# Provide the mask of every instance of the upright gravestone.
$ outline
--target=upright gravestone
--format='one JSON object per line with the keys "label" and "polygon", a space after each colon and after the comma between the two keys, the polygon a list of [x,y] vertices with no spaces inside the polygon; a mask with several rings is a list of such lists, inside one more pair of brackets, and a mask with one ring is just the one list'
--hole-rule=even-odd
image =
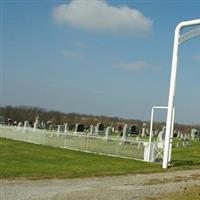
{"label": "upright gravestone", "polygon": [[64,128],[64,133],[67,133],[68,131],[68,125],[69,124],[65,123]]}
{"label": "upright gravestone", "polygon": [[24,124],[23,132],[25,132],[29,126],[29,121],[25,121]]}
{"label": "upright gravestone", "polygon": [[103,134],[105,130],[104,125],[102,123],[98,123],[96,126],[96,130],[95,131],[97,135],[99,134]]}
{"label": "upright gravestone", "polygon": [[130,128],[130,135],[137,135],[137,126],[136,125],[132,125]]}
{"label": "upright gravestone", "polygon": [[44,129],[46,128],[46,125],[43,120],[41,123],[41,128]]}
{"label": "upright gravestone", "polygon": [[181,132],[179,131],[178,131],[177,136],[178,140],[181,136]]}
{"label": "upright gravestone", "polygon": [[165,137],[166,127],[163,127],[161,131],[158,133],[157,140],[157,144],[158,148],[163,148],[164,146]]}
{"label": "upright gravestone", "polygon": [[95,128],[94,125],[90,125],[90,133],[92,136],[95,132]]}
{"label": "upright gravestone", "polygon": [[52,122],[53,121],[47,121],[46,124],[46,128],[47,130],[51,130]]}
{"label": "upright gravestone", "polygon": [[17,127],[17,131],[19,131],[23,125],[23,123],[21,122],[19,122]]}
{"label": "upright gravestone", "polygon": [[36,130],[39,126],[39,114],[38,116],[37,114],[36,119],[34,123],[34,126],[33,131],[37,131]]}
{"label": "upright gravestone", "polygon": [[146,134],[145,129],[143,126],[141,136],[142,138],[145,137],[145,132]]}
{"label": "upright gravestone", "polygon": [[191,128],[191,139],[194,140],[197,138],[198,132],[197,130],[193,128],[192,130]]}
{"label": "upright gravestone", "polygon": [[84,133],[84,128],[85,130],[84,124],[81,124],[77,123],[75,127],[75,134],[78,133]]}
{"label": "upright gravestone", "polygon": [[181,133],[180,138],[182,141],[184,139],[184,135],[185,134]]}
{"label": "upright gravestone", "polygon": [[57,130],[57,137],[59,137],[61,130],[61,125],[58,125]]}
{"label": "upright gravestone", "polygon": [[117,128],[117,132],[122,132],[123,130],[123,126],[122,125],[118,125]]}
{"label": "upright gravestone", "polygon": [[123,131],[122,140],[126,140],[128,136],[128,125],[126,123],[123,128]]}
{"label": "upright gravestone", "polygon": [[105,138],[107,141],[110,135],[111,135],[111,131],[112,131],[111,127],[107,127],[105,133]]}
{"label": "upright gravestone", "polygon": [[159,132],[157,131],[159,130],[155,130],[154,135],[157,136]]}

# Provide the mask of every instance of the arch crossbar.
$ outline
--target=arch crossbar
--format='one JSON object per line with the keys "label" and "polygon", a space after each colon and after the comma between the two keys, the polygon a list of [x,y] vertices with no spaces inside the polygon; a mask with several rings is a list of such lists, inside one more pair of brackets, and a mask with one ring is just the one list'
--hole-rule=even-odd
{"label": "arch crossbar", "polygon": [[181,44],[195,37],[198,37],[200,34],[200,27],[198,28],[196,28],[186,33],[181,36],[180,36],[179,40],[179,44]]}

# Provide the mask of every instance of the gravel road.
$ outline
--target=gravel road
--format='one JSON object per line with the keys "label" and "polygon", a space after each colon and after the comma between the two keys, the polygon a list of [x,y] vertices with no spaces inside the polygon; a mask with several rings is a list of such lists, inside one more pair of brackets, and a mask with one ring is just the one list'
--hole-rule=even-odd
{"label": "gravel road", "polygon": [[122,176],[104,177],[76,179],[56,180],[11,180],[1,179],[0,184],[1,200],[109,200],[133,200],[144,199],[148,197],[155,197],[163,195],[166,193],[178,191],[182,190],[186,187],[191,187],[196,185],[200,186],[200,170],[190,170],[186,171],[179,171],[175,172],[159,173],[144,175],[132,175]]}

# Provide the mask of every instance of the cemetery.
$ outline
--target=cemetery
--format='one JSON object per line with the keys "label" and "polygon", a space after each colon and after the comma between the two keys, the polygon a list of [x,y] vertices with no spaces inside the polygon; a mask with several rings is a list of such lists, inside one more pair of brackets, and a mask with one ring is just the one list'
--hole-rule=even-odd
{"label": "cemetery", "polygon": [[[17,1],[1,0],[1,51],[0,136],[0,167],[1,191],[0,200],[62,200],[66,199],[73,200],[77,199],[98,200],[141,200],[195,200],[200,198],[200,106],[199,77],[200,55],[198,42],[188,43],[195,38],[200,37],[199,1],[121,1],[99,0],[37,1]],[[170,64],[169,59],[170,53],[172,57]],[[178,98],[175,97],[178,89]]]}
{"label": "cemetery", "polygon": [[[140,160],[148,162],[156,162],[161,163],[163,158],[163,153],[165,137],[166,127],[162,126],[160,130],[152,127],[148,128],[145,123],[139,128],[135,123],[134,125],[121,123],[120,127],[105,126],[104,124],[98,123],[89,127],[81,123],[77,123],[74,125],[68,123],[57,125],[53,124],[48,120],[45,124],[42,120],[41,122],[38,114],[32,126],[28,121],[13,123],[11,119],[8,120],[7,124],[0,124],[0,137],[8,138],[32,143],[63,148],[91,153],[107,155],[109,156]],[[187,148],[192,146],[192,141],[200,142],[200,130],[192,128],[190,133],[183,133],[176,129],[173,134],[175,142],[174,143],[174,148]],[[150,135],[149,129],[151,131]]]}
{"label": "cemetery", "polygon": [[[200,143],[200,130],[193,128],[188,132],[181,132],[181,130],[174,130],[175,114],[175,109],[174,102],[176,82],[176,76],[178,64],[178,56],[179,46],[192,38],[200,35],[200,29],[195,27],[195,26],[200,24],[200,20],[198,18],[197,20],[185,21],[178,24],[175,30],[174,43],[170,84],[169,97],[167,106],[153,106],[151,112],[150,127],[147,127],[145,122],[141,128],[135,124],[128,124],[119,122],[116,126],[110,125],[105,126],[102,122],[98,122],[89,126],[83,123],[69,124],[71,123],[58,124],[52,123],[50,119],[48,122],[41,121],[39,115],[37,115],[33,124],[29,120],[20,121],[18,122],[10,118],[5,119],[4,116],[0,116],[0,137],[49,146],[63,148],[91,153],[138,160],[148,162],[162,163],[162,168],[167,169],[172,163],[172,152],[173,148],[181,149],[182,148],[190,148],[194,142]],[[166,123],[165,121],[160,129],[153,127],[154,121],[154,115],[155,109],[167,110]],[[194,26],[193,30],[181,34],[181,29]]]}

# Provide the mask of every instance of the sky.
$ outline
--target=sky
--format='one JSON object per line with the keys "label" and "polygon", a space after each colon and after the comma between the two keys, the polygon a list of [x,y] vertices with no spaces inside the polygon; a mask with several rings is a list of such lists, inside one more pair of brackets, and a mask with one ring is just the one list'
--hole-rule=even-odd
{"label": "sky", "polygon": [[[52,0],[1,0],[0,16],[1,26],[0,36],[1,56],[1,106],[12,105],[22,105],[42,107],[51,110],[56,110],[68,113],[72,112],[97,115],[115,116],[134,119],[150,120],[151,106],[167,106],[168,98],[174,35],[174,31],[177,24],[182,21],[200,18],[200,1],[168,1],[144,0],[140,1],[118,0],[74,0],[70,1]],[[189,124],[200,124],[200,37],[196,37],[180,46],[175,103],[176,113],[175,122]],[[187,29],[182,32],[190,31]]]}

